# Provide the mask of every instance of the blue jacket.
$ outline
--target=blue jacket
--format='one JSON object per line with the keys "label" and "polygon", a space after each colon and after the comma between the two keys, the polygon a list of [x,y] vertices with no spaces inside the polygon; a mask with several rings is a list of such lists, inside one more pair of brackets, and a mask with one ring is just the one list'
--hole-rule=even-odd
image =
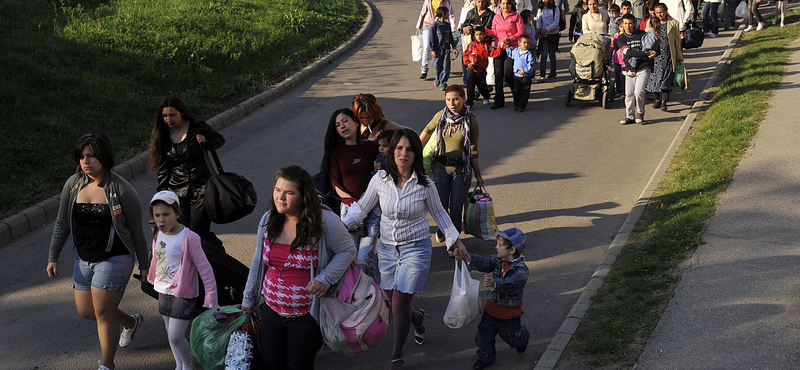
{"label": "blue jacket", "polygon": [[[535,55],[529,50],[524,53],[520,54],[520,47],[513,48],[509,47],[506,50],[508,56],[514,60],[513,71],[515,77],[530,77],[534,75],[534,71]],[[523,75],[519,75],[517,71],[521,69],[523,71]]]}
{"label": "blue jacket", "polygon": [[522,305],[523,295],[529,272],[529,270],[525,263],[524,255],[512,260],[504,278],[500,278],[503,261],[496,256],[486,257],[471,253],[470,258],[469,269],[487,273],[491,272],[496,284],[494,289],[487,292],[487,299],[495,301],[501,306],[513,307]]}
{"label": "blue jacket", "polygon": [[437,52],[437,57],[443,57],[443,54],[449,53],[451,49],[456,48],[456,42],[453,35],[450,23],[446,22],[441,22],[437,19],[433,25],[430,33],[429,46],[429,50]]}

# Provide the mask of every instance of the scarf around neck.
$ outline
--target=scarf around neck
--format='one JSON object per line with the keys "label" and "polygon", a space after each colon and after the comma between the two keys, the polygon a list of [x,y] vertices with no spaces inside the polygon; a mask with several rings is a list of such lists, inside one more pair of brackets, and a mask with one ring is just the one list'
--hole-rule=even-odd
{"label": "scarf around neck", "polygon": [[471,153],[470,130],[472,114],[466,104],[461,112],[457,115],[451,112],[448,106],[444,108],[437,124],[433,158],[434,162],[439,155],[440,146],[444,135],[448,135],[452,137],[452,133],[459,128],[463,135],[462,150],[462,157],[465,164],[464,170],[469,172],[471,168],[470,163]]}

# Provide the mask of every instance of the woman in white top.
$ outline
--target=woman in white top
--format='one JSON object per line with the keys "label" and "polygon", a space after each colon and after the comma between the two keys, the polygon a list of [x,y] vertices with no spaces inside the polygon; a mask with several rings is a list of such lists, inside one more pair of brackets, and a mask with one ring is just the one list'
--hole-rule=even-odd
{"label": "woman in white top", "polygon": [[609,16],[607,12],[602,9],[600,9],[598,0],[588,0],[589,11],[582,17],[582,33],[593,32],[602,34],[606,34],[608,28]]}
{"label": "woman in white top", "polygon": [[458,232],[441,204],[437,190],[432,181],[425,173],[422,158],[422,145],[416,133],[409,129],[396,130],[389,147],[386,169],[380,171],[372,178],[366,191],[359,201],[353,204],[343,220],[347,227],[351,227],[367,216],[369,210],[380,203],[382,214],[380,229],[381,237],[378,255],[382,286],[391,301],[393,320],[394,345],[391,363],[392,370],[402,368],[404,364],[403,348],[410,329],[410,324],[414,324],[414,339],[417,344],[423,344],[425,337],[424,310],[416,310],[410,305],[414,294],[421,293],[430,267],[432,243],[426,213],[430,213],[440,230],[444,232],[448,249],[463,245],[458,238]]}
{"label": "woman in white top", "polygon": [[556,6],[553,0],[543,0],[539,2],[539,7],[536,17],[536,27],[541,47],[540,74],[539,81],[545,81],[546,62],[549,57],[550,63],[550,71],[547,77],[552,79],[556,77],[556,54],[560,37],[559,24],[562,9]]}

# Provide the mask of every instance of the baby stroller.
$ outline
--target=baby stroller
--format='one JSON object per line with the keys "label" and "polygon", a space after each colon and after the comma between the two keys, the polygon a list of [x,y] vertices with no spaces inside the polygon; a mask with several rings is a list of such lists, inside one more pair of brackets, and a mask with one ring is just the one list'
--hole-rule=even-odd
{"label": "baby stroller", "polygon": [[572,100],[581,100],[588,101],[599,100],[604,109],[608,108],[608,103],[614,100],[614,85],[613,74],[610,69],[609,57],[610,53],[609,43],[604,35],[593,32],[588,32],[579,37],[570,51],[570,58],[569,70],[573,78],[573,84],[566,96],[566,106],[570,106]]}

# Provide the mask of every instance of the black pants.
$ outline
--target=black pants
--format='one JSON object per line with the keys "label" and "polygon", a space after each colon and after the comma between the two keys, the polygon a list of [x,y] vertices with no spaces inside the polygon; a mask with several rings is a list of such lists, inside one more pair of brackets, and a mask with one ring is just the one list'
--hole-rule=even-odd
{"label": "black pants", "polygon": [[313,370],[315,357],[322,345],[323,339],[318,324],[310,314],[295,318],[285,318],[280,316],[266,304],[261,304],[261,322],[259,335],[261,342],[261,357],[263,370]]}
{"label": "black pants", "polygon": [[514,85],[513,66],[513,59],[507,56],[506,52],[502,52],[499,57],[494,59],[495,83],[495,90],[494,105],[503,106],[505,101],[503,87],[503,82],[504,80],[511,89]]}
{"label": "black pants", "polygon": [[490,94],[486,82],[486,72],[475,72],[471,70],[467,69],[465,73],[466,73],[467,105],[472,106],[474,102],[475,91],[476,87],[481,94],[484,98],[488,99]]}
{"label": "black pants", "polygon": [[531,77],[520,77],[514,76],[514,83],[512,92],[514,101],[514,106],[518,108],[524,109],[527,105],[530,95],[531,81]]}

